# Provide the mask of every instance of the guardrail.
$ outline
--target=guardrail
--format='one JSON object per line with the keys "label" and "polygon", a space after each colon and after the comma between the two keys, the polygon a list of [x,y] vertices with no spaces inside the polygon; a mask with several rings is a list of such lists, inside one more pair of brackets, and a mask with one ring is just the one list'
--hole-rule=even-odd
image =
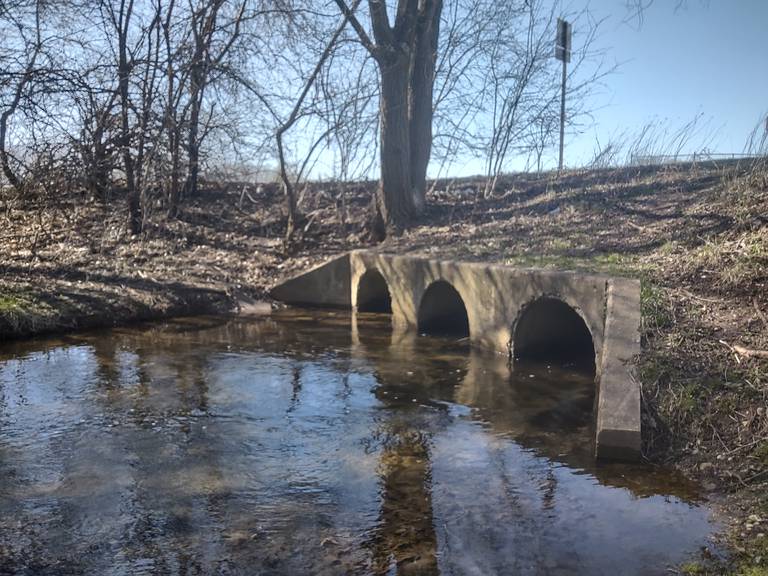
{"label": "guardrail", "polygon": [[706,152],[695,152],[691,154],[663,155],[632,155],[630,158],[630,165],[634,166],[655,165],[678,163],[692,163],[722,160],[757,159],[764,158],[766,155],[756,154],[734,153],[712,153]]}

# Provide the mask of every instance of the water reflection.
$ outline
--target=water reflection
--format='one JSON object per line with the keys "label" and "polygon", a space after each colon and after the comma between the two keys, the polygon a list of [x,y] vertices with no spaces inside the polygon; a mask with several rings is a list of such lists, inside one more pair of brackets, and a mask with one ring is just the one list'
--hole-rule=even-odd
{"label": "water reflection", "polygon": [[[523,362],[512,366],[505,355],[470,347],[464,339],[423,338],[408,332],[391,331],[387,316],[362,314],[352,320],[353,354],[373,367],[381,387],[376,396],[392,394],[406,404],[416,398],[423,404],[450,406],[455,410],[470,409],[465,416],[483,425],[496,435],[510,438],[536,455],[569,467],[577,473],[594,475],[604,485],[629,489],[636,498],[665,493],[694,503],[701,500],[698,488],[676,473],[648,466],[617,463],[598,463],[594,461],[594,413],[596,387],[590,367],[574,369],[570,363],[563,366]],[[408,391],[398,395],[398,390]]]}
{"label": "water reflection", "polygon": [[386,316],[300,311],[252,320],[199,319],[9,345],[0,350],[0,573],[41,574],[138,574],[253,573],[276,574],[657,574],[704,543],[711,528],[694,488],[669,473],[636,466],[596,465],[591,460],[592,378],[552,366],[524,366],[511,373],[505,359],[467,348],[466,343],[392,333]]}

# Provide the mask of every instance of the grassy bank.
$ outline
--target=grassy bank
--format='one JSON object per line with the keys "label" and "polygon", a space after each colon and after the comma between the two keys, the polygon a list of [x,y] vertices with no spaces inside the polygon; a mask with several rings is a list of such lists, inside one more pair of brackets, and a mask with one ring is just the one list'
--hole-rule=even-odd
{"label": "grassy bank", "polygon": [[[729,163],[511,176],[501,183],[496,198],[481,198],[482,182],[471,179],[435,182],[423,220],[400,237],[388,239],[379,250],[535,267],[597,271],[642,278],[643,352],[636,368],[643,387],[644,453],[649,463],[675,466],[700,482],[721,504],[728,531],[724,536],[729,557],[725,560],[707,555],[679,570],[693,574],[728,573],[756,576],[768,574],[768,338],[768,171],[765,165]],[[74,198],[23,204],[9,200],[4,207],[0,288],[0,336],[9,337],[183,313],[231,309],[239,302],[263,298],[274,283],[333,254],[368,245],[363,227],[372,185],[318,186],[304,200],[303,249],[291,258],[284,255],[280,238],[284,219],[278,189],[241,185],[209,188],[186,207],[179,221],[151,214],[142,237],[127,237],[122,209]]]}

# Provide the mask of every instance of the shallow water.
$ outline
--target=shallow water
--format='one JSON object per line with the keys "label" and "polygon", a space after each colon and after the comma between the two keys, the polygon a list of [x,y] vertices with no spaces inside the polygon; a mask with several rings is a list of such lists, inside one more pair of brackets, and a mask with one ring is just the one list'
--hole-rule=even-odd
{"label": "shallow water", "polygon": [[195,319],[0,346],[0,573],[37,574],[591,574],[665,574],[668,566],[695,554],[714,528],[697,488],[667,472],[640,466],[592,464],[593,380],[572,368],[520,366],[511,374],[504,358],[471,350],[460,342],[428,337],[392,337],[385,317],[314,311],[286,311],[261,319]]}

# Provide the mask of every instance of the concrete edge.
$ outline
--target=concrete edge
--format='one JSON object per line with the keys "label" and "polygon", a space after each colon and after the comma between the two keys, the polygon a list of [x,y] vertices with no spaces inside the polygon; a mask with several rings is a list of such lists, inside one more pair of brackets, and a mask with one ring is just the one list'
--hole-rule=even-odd
{"label": "concrete edge", "polygon": [[608,275],[594,272],[584,272],[573,270],[561,270],[530,267],[520,267],[506,264],[475,262],[469,262],[461,260],[446,260],[429,258],[424,256],[414,256],[406,254],[393,254],[366,249],[357,249],[349,253],[373,257],[377,256],[394,259],[407,259],[422,262],[431,266],[442,267],[454,266],[458,264],[474,268],[483,268],[495,271],[508,271],[512,270],[521,274],[529,274],[539,276],[563,276],[584,278],[596,281],[608,281],[614,277]]}
{"label": "concrete edge", "polygon": [[640,352],[640,281],[627,279],[609,279],[608,283],[606,307],[604,343],[601,365],[597,405],[595,454],[597,458],[636,460],[641,457],[641,388],[632,371],[632,363]]}

